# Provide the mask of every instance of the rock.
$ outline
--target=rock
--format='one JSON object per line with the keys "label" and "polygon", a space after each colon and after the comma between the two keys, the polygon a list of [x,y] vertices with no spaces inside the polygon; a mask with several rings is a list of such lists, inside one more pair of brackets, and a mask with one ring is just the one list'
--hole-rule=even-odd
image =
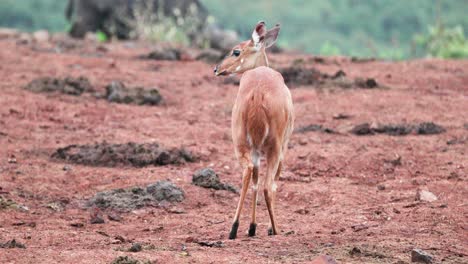
{"label": "rock", "polygon": [[9,249],[16,248],[21,248],[25,249],[26,248],[25,245],[19,242],[18,242],[14,239],[12,240],[11,240],[7,242],[2,244],[1,242],[0,244],[0,248],[5,248]]}
{"label": "rock", "polygon": [[44,30],[40,30],[33,33],[33,39],[37,42],[41,43],[48,42],[50,39],[50,35],[48,31]]}
{"label": "rock", "polygon": [[424,263],[428,264],[429,263],[433,263],[433,257],[427,253],[420,249],[413,249],[411,252],[411,261],[414,262],[420,263]]}
{"label": "rock", "polygon": [[208,247],[212,247],[221,248],[225,246],[223,242],[221,241],[196,241],[196,243],[202,246]]}
{"label": "rock", "polygon": [[227,190],[236,193],[238,192],[236,188],[228,184],[221,183],[221,182],[218,175],[217,175],[215,171],[210,168],[207,168],[200,170],[195,173],[192,178],[192,184],[196,185],[201,187],[214,189],[217,190]]}
{"label": "rock", "polygon": [[133,243],[131,247],[130,247],[128,251],[131,252],[139,252],[143,250],[141,249],[143,249],[141,244],[139,243]]}
{"label": "rock", "polygon": [[108,218],[110,221],[121,222],[123,220],[121,216],[119,214],[112,212],[108,214]]}
{"label": "rock", "polygon": [[20,34],[16,29],[8,28],[0,28],[0,40],[2,39],[6,39],[17,38],[21,35]]}
{"label": "rock", "polygon": [[162,101],[162,97],[159,92],[156,88],[146,89],[139,87],[133,87],[127,88],[122,82],[114,81],[106,87],[106,97],[109,102],[121,103],[126,104],[149,105],[159,105]]}
{"label": "rock", "polygon": [[425,190],[421,190],[417,193],[416,200],[429,202],[433,202],[437,200],[438,200],[437,196],[431,192]]}
{"label": "rock", "polygon": [[314,258],[310,263],[311,264],[337,264],[336,260],[334,260],[331,256],[325,255]]}
{"label": "rock", "polygon": [[183,190],[178,187],[171,182],[167,181],[158,181],[158,182],[154,184],[148,185],[146,189],[149,194],[150,194],[158,201],[180,202],[184,200],[185,196]]}
{"label": "rock", "polygon": [[356,78],[355,81],[356,86],[357,86],[360,88],[367,89],[371,89],[379,87],[379,85],[375,79],[371,78],[364,79],[362,78]]}

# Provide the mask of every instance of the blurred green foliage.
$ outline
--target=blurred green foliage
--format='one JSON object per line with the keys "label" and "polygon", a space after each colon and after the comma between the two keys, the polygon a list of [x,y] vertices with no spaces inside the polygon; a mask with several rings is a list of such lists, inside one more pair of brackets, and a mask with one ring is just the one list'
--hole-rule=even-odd
{"label": "blurred green foliage", "polygon": [[[241,33],[242,38],[248,38],[254,25],[260,20],[265,20],[270,27],[277,23],[282,23],[282,30],[279,42],[281,46],[316,54],[333,55],[339,54],[364,57],[378,57],[392,59],[400,59],[430,55],[438,57],[456,58],[468,56],[465,36],[468,32],[467,0],[313,0],[258,0],[254,1],[242,0],[201,0],[209,10],[217,19],[217,23],[229,29],[233,29]],[[30,31],[40,29],[47,29],[53,31],[64,31],[69,26],[63,14],[68,0],[0,0],[0,27],[14,27]],[[444,26],[428,27],[435,24]]]}
{"label": "blurred green foliage", "polygon": [[465,37],[463,29],[460,25],[452,28],[446,28],[440,24],[436,26],[430,26],[427,34],[417,34],[414,38],[414,42],[416,45],[416,52],[427,54],[434,57],[445,58],[468,58],[468,42]]}

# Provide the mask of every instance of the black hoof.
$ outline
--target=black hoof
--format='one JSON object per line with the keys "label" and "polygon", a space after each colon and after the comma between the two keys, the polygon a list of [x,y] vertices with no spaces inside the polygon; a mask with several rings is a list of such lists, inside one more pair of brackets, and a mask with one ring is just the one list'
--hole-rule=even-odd
{"label": "black hoof", "polygon": [[248,233],[250,237],[251,237],[255,236],[256,232],[256,225],[257,227],[256,223],[251,223],[249,228],[249,232]]}
{"label": "black hoof", "polygon": [[268,231],[268,235],[271,236],[275,235],[272,228],[269,228]]}
{"label": "black hoof", "polygon": [[229,239],[234,239],[236,238],[239,225],[239,222],[237,221],[233,223],[230,234],[229,235]]}

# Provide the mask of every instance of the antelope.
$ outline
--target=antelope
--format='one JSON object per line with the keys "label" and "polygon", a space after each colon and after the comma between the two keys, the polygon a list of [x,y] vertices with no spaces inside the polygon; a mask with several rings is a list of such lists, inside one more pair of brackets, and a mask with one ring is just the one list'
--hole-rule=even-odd
{"label": "antelope", "polygon": [[239,225],[239,220],[250,181],[253,182],[253,193],[251,221],[248,233],[249,236],[255,236],[256,230],[256,209],[258,197],[258,188],[260,159],[263,154],[266,159],[266,173],[263,190],[271,224],[267,235],[278,235],[278,228],[275,216],[275,199],[278,181],[282,167],[282,163],[289,139],[293,129],[294,115],[291,94],[280,73],[270,68],[265,49],[270,47],[276,42],[280,29],[280,24],[268,31],[264,22],[259,22],[254,29],[251,39],[243,42],[234,47],[221,63],[214,68],[215,76],[222,76],[236,74],[242,74],[240,85],[235,103],[232,112],[232,137],[235,148],[235,153],[243,170],[242,189],[229,236],[229,240],[236,238]]}

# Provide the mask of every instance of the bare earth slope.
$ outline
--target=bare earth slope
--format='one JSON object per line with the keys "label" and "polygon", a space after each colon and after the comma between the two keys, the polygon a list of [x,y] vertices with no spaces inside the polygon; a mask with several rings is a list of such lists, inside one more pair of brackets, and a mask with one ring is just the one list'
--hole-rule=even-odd
{"label": "bare earth slope", "polygon": [[[331,76],[340,69],[351,79],[358,77],[373,78],[387,89],[343,89],[335,87],[296,86],[292,91],[296,114],[296,128],[316,124],[331,129],[337,133],[311,132],[293,134],[279,186],[277,215],[282,235],[267,237],[268,217],[263,197],[259,198],[257,238],[249,238],[246,233],[249,223],[250,205],[244,207],[238,239],[233,241],[227,239],[238,196],[231,191],[207,189],[191,184],[192,176],[199,169],[211,167],[219,174],[221,181],[240,187],[241,171],[234,156],[230,135],[230,112],[238,88],[212,76],[212,65],[197,61],[156,61],[137,59],[151,50],[144,45],[119,43],[100,46],[83,43],[59,54],[49,45],[18,45],[15,40],[7,39],[0,41],[0,243],[15,239],[27,248],[0,249],[0,263],[109,263],[120,255],[160,263],[306,263],[320,255],[328,254],[341,263],[411,263],[411,249],[419,248],[434,256],[436,263],[468,263],[468,61],[419,60],[406,62],[354,62],[346,58],[326,58],[324,62],[293,54],[271,55],[273,67],[286,67],[299,58],[304,58],[299,67],[312,67]],[[167,148],[182,147],[198,155],[196,162],[156,166],[134,167],[126,165],[106,166],[87,166],[50,158],[56,150],[71,145],[89,145],[104,142],[111,144],[158,143]],[[119,188],[143,187],[161,180],[169,180],[184,190],[186,199],[180,203],[163,203],[126,212],[97,211],[86,207],[87,200],[99,192]],[[110,103],[96,97],[95,93],[105,94],[105,86],[117,79],[131,86],[158,87],[164,101],[162,105],[154,106]],[[77,95],[34,93],[23,88],[37,77],[62,77],[88,77],[96,91]],[[382,124],[415,124],[432,121],[446,129],[442,134],[396,136],[381,134],[356,136],[349,132],[356,125],[368,123],[373,127]],[[433,193],[438,199],[431,202],[417,200],[417,193],[423,190]],[[90,224],[92,214],[103,214],[105,224]],[[142,251],[134,253],[125,251],[134,243],[142,243]],[[109,221],[108,214],[121,221]]]}

